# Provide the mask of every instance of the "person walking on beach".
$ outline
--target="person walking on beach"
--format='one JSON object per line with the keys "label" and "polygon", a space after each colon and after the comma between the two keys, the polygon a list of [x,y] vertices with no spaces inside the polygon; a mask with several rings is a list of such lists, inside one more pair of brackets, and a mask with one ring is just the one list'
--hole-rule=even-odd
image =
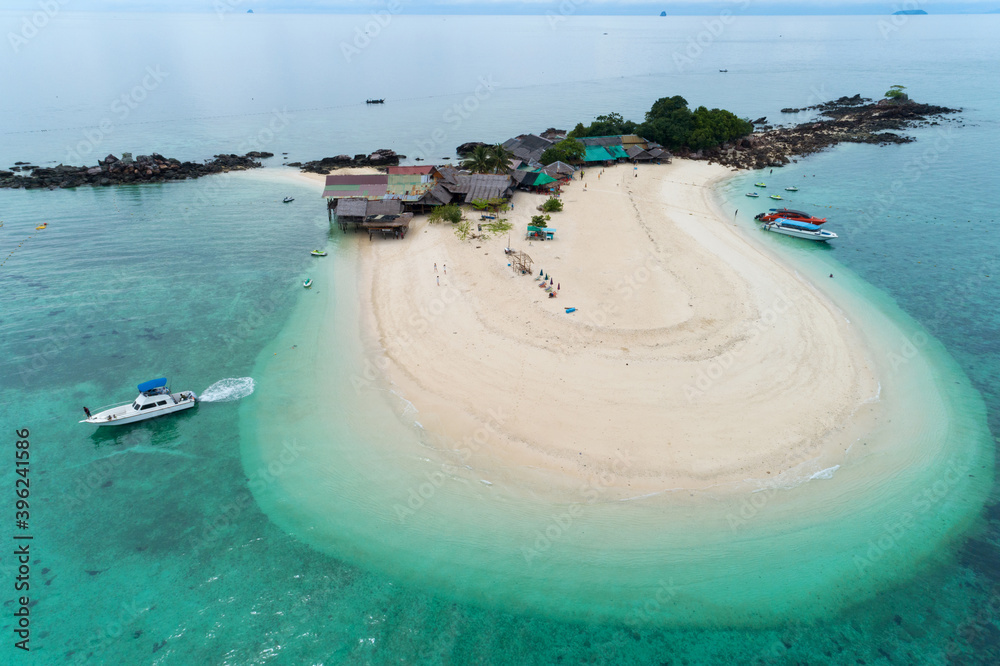
{"label": "person walking on beach", "polygon": [[444,264],[442,265],[444,274],[447,274],[447,271],[446,264]]}
{"label": "person walking on beach", "polygon": [[437,287],[438,286],[440,286],[440,276],[436,276]]}
{"label": "person walking on beach", "polygon": [[436,262],[434,264],[434,268],[436,274],[438,272],[438,268]]}

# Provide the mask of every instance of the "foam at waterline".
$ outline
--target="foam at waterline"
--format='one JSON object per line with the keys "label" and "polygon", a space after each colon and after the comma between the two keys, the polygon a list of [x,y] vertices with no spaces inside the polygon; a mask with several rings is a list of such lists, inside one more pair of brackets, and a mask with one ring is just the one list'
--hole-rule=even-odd
{"label": "foam at waterline", "polygon": [[[429,450],[382,386],[351,386],[367,349],[357,332],[356,282],[350,272],[336,275],[337,295],[299,307],[254,371],[263,387],[240,408],[246,469],[280,461],[283,440],[292,438],[302,450],[256,498],[276,523],[317,548],[433,592],[482,604],[565,617],[698,625],[726,624],[765,625],[784,619],[826,616],[871,596],[911,574],[979,511],[992,469],[982,401],[944,350],[933,344],[887,379],[883,404],[901,415],[912,409],[915,419],[894,418],[864,440],[881,453],[871,456],[863,449],[847,458],[832,479],[754,494],[675,493],[627,502],[589,501],[584,497],[545,498],[511,482],[488,484],[443,447]],[[878,292],[848,276],[837,287],[858,291],[868,338],[883,351],[914,323],[885,302],[885,313],[874,307]],[[653,617],[636,615],[668,579],[673,581],[671,600]],[[938,487],[945,487],[931,509],[921,512],[914,501]],[[302,390],[324,396],[326,409],[298,405]],[[266,411],[252,408],[257,399],[279,408]],[[956,471],[975,468],[973,479]],[[324,319],[327,307],[336,320]]]}
{"label": "foam at waterline", "polygon": [[255,387],[255,383],[252,377],[244,377],[242,378],[228,378],[213,383],[210,387],[206,388],[198,398],[200,402],[230,402],[239,400],[252,394]]}
{"label": "foam at waterline", "polygon": [[827,468],[816,473],[809,477],[809,480],[820,479],[832,479],[834,474],[840,467],[840,465],[834,465],[834,466]]}

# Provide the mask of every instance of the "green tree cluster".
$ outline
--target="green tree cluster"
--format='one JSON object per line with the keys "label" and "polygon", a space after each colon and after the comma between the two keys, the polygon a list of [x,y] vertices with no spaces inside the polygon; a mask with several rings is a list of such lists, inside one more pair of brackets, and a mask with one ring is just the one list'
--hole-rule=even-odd
{"label": "green tree cluster", "polygon": [[555,144],[544,151],[539,160],[542,164],[547,165],[560,161],[567,163],[577,162],[583,159],[586,151],[584,144],[572,138],[568,138]]}
{"label": "green tree cluster", "polygon": [[685,147],[695,150],[711,147],[750,134],[753,130],[752,124],[729,111],[721,109],[711,109],[701,106],[693,111],[689,108],[687,100],[680,95],[658,99],[653,104],[641,124],[626,120],[620,114],[614,113],[597,117],[591,125],[585,126],[580,122],[568,136],[578,138],[594,136],[607,136],[623,134],[637,134],[648,140],[654,141],[672,150],[677,150]]}
{"label": "green tree cluster", "polygon": [[499,197],[494,198],[484,199],[474,199],[471,203],[472,207],[480,211],[488,211],[496,213],[506,211],[509,205],[506,199]]}
{"label": "green tree cluster", "polygon": [[445,222],[449,222],[453,224],[459,223],[462,219],[462,212],[458,205],[454,204],[449,204],[442,206],[438,206],[431,211],[428,217],[429,223]]}
{"label": "green tree cluster", "polygon": [[482,225],[481,239],[487,240],[494,236],[509,232],[513,228],[513,224],[506,219],[496,219],[498,220]]}
{"label": "green tree cluster", "polygon": [[898,101],[903,101],[908,99],[908,95],[904,92],[905,86],[900,85],[892,85],[889,90],[885,94],[885,98]]}
{"label": "green tree cluster", "polygon": [[471,223],[467,220],[462,220],[454,229],[454,233],[461,241],[465,241],[469,239],[471,235]]}
{"label": "green tree cluster", "polygon": [[561,200],[554,197],[550,197],[541,205],[541,209],[545,212],[558,212],[563,210],[563,204]]}
{"label": "green tree cluster", "polygon": [[568,138],[578,138],[598,136],[609,136],[634,133],[637,127],[637,123],[625,119],[618,113],[613,112],[606,115],[598,116],[591,125],[585,127],[582,123],[578,123],[574,129],[568,134]]}
{"label": "green tree cluster", "polygon": [[510,162],[513,156],[501,143],[492,146],[480,145],[475,147],[472,153],[461,163],[461,167],[473,173],[491,173],[495,174],[506,173],[510,172]]}

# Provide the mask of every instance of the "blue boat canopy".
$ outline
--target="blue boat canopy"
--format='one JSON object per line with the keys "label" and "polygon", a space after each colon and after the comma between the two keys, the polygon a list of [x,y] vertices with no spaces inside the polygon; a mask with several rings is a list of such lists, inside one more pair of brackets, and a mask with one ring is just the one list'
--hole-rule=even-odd
{"label": "blue boat canopy", "polygon": [[151,390],[167,386],[167,378],[159,378],[142,383],[137,386],[140,393],[144,393]]}
{"label": "blue boat canopy", "polygon": [[819,231],[821,226],[805,222],[783,218],[779,218],[775,221],[784,226],[791,227],[803,230],[812,231]]}

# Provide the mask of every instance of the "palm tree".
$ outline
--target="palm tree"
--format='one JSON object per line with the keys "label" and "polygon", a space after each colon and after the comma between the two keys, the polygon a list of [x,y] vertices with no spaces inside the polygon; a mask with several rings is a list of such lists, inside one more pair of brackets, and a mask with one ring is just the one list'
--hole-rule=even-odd
{"label": "palm tree", "polygon": [[510,162],[514,155],[500,144],[497,144],[490,147],[492,165],[494,173],[505,174],[510,171]]}
{"label": "palm tree", "polygon": [[462,163],[463,168],[473,173],[488,173],[492,171],[493,167],[493,161],[491,151],[486,145],[480,145],[475,147],[473,151]]}

